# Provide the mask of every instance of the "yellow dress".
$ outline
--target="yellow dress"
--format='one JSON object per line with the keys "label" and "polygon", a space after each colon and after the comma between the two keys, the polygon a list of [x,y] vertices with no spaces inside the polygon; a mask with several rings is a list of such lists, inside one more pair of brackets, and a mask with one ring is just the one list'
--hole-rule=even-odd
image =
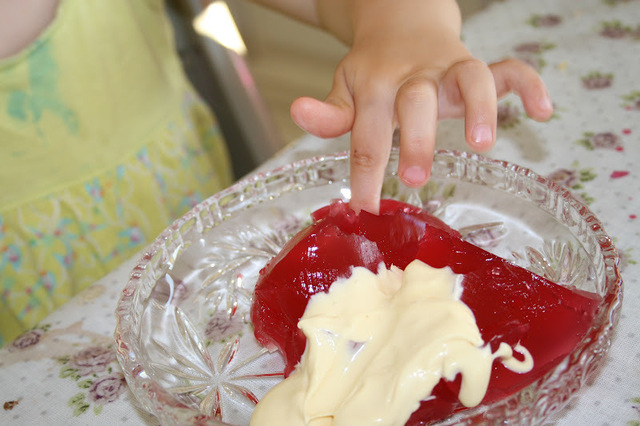
{"label": "yellow dress", "polygon": [[172,221],[201,200],[223,188],[231,182],[228,158],[219,130],[209,112],[187,81],[174,47],[171,29],[160,0],[62,0],[53,22],[33,44],[15,56],[0,61],[0,346],[35,325],[47,315],[85,287],[143,248]]}

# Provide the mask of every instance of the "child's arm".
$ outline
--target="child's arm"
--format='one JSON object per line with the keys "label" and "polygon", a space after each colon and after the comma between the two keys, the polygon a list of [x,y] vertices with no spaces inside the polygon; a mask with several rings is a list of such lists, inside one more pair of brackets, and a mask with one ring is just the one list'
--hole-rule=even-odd
{"label": "child's arm", "polygon": [[544,84],[532,68],[518,61],[509,60],[488,66],[471,55],[460,39],[461,17],[456,0],[258,0],[263,3],[298,19],[325,29],[350,46],[350,50],[336,69],[332,90],[324,101],[300,97],[291,106],[293,120],[309,133],[322,137],[336,137],[351,130],[351,207],[358,211],[362,209],[377,213],[384,171],[390,151],[393,131],[398,126],[400,130],[400,156],[399,173],[404,182],[412,186],[425,185],[429,175],[433,158],[437,119],[465,116],[465,136],[468,144],[473,150],[486,151],[495,143],[497,118],[497,98],[513,91],[521,97],[527,113],[536,120],[546,120],[552,115],[552,106]]}
{"label": "child's arm", "polygon": [[48,26],[55,16],[58,4],[58,0],[0,0],[0,59],[4,59],[16,54],[25,48],[36,39],[43,30]]}

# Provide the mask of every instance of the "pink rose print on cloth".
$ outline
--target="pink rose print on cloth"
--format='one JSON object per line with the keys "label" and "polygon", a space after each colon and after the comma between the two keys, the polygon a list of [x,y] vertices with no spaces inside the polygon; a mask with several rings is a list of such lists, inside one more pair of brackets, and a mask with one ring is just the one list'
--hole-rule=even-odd
{"label": "pink rose print on cloth", "polygon": [[536,42],[526,42],[515,46],[513,50],[517,53],[531,53],[538,54],[542,53],[547,50],[551,49],[555,47],[555,45],[550,43]]}
{"label": "pink rose print on cloth", "polygon": [[586,204],[590,204],[595,200],[585,192],[576,192],[583,189],[583,183],[590,181],[596,178],[598,176],[590,169],[583,169],[579,170],[575,169],[559,169],[546,176],[550,179],[558,184],[566,187],[572,190],[577,198]]}
{"label": "pink rose print on cloth", "polygon": [[481,228],[482,229],[472,230],[463,234],[465,240],[475,245],[486,249],[496,247],[504,237],[507,232],[504,226],[495,224],[495,226],[489,226]]}
{"label": "pink rose print on cloth", "polygon": [[630,26],[623,24],[620,20],[615,20],[601,23],[599,34],[603,37],[616,40],[626,39],[628,38],[636,40],[640,40],[640,24],[634,28]]}
{"label": "pink rose print on cloth", "polygon": [[546,28],[553,27],[557,26],[562,23],[562,18],[558,15],[553,14],[539,15],[535,14],[529,19],[528,23],[534,27],[539,28]]}
{"label": "pink rose print on cloth", "polygon": [[298,231],[311,223],[311,221],[307,219],[303,219],[293,216],[292,217],[288,217],[283,220],[278,222],[274,225],[274,229],[278,234],[285,235],[289,238],[296,234]]}
{"label": "pink rose print on cloth", "polygon": [[90,347],[74,354],[69,361],[69,367],[77,370],[77,373],[82,376],[104,372],[110,364],[116,360],[116,355],[114,349],[101,346],[93,346],[95,347]]}
{"label": "pink rose print on cloth", "polygon": [[101,404],[114,402],[119,396],[125,392],[126,388],[126,381],[122,373],[116,373],[94,381],[88,391],[88,396],[89,400],[95,403]]}
{"label": "pink rose print on cloth", "polygon": [[583,87],[589,90],[594,90],[607,88],[611,86],[613,81],[613,74],[609,73],[606,74],[595,71],[586,75],[581,78]]}
{"label": "pink rose print on cloth", "polygon": [[632,257],[631,252],[634,249],[628,249],[626,250],[619,250],[618,252],[620,261],[618,266],[621,272],[624,272],[626,269],[630,264],[635,265],[637,264],[637,261]]}
{"label": "pink rose print on cloth", "polygon": [[211,318],[206,325],[204,333],[206,338],[205,344],[208,346],[215,342],[223,342],[233,336],[236,335],[242,331],[243,325],[239,315],[233,315],[230,317],[224,312],[218,311]]}
{"label": "pink rose print on cloth", "polygon": [[624,27],[620,21],[612,21],[608,22],[602,22],[601,27],[599,34],[604,37],[612,39],[619,39],[623,38],[627,35],[628,31],[628,27]]}
{"label": "pink rose print on cloth", "polygon": [[578,140],[576,143],[590,150],[601,149],[605,149],[619,151],[623,151],[624,149],[620,136],[612,132],[600,132],[602,133],[585,132],[582,139]]}
{"label": "pink rose print on cloth", "polygon": [[[432,195],[433,191],[429,191],[428,185],[420,191],[421,199],[426,200],[421,207],[428,212],[433,214],[443,205],[446,200],[454,195],[455,191],[455,185],[447,185],[443,190]],[[428,194],[426,196],[421,194]]]}
{"label": "pink rose print on cloth", "polygon": [[580,181],[578,172],[574,170],[564,169],[559,169],[549,174],[548,178],[552,180],[558,184],[566,187],[571,188],[579,183]]}
{"label": "pink rose print on cloth", "polygon": [[65,378],[74,380],[81,391],[70,398],[68,404],[73,410],[73,416],[79,416],[85,413],[93,406],[94,415],[100,414],[105,404],[116,401],[127,389],[124,375],[120,372],[116,360],[115,348],[111,346],[101,346],[97,345],[82,349],[69,356],[58,358],[58,363],[62,365],[59,375],[60,378]]}
{"label": "pink rose print on cloth", "polygon": [[546,51],[552,49],[556,46],[552,43],[538,42],[526,42],[514,46],[515,57],[528,64],[539,71],[547,64],[542,55]]}
{"label": "pink rose print on cloth", "polygon": [[26,349],[31,347],[39,343],[42,337],[50,327],[50,325],[46,324],[30,330],[26,331],[19,336],[12,342],[8,348],[8,351],[14,352]]}
{"label": "pink rose print on cloth", "polygon": [[634,91],[626,95],[622,96],[623,102],[624,100],[623,106],[627,111],[635,110],[640,111],[640,91]]}
{"label": "pink rose print on cloth", "polygon": [[520,123],[521,112],[519,108],[515,105],[510,102],[506,101],[498,104],[498,111],[497,124],[499,128],[504,129],[508,129],[514,127]]}

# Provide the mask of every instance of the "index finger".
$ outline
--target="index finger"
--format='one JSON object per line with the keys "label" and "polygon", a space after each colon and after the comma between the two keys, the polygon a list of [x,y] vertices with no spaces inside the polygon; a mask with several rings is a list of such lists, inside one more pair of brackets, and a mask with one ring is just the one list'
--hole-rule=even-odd
{"label": "index finger", "polygon": [[350,161],[351,198],[350,206],[357,214],[362,210],[375,214],[379,213],[380,195],[386,167],[391,151],[393,124],[391,118],[393,114],[393,105],[378,100],[391,98],[371,95],[361,100],[356,99],[356,116],[352,130],[351,138]]}

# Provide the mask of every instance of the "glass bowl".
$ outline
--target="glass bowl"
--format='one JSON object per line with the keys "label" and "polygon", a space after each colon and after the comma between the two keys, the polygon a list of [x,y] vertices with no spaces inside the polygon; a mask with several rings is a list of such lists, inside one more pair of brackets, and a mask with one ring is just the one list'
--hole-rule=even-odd
{"label": "glass bowl", "polygon": [[[283,361],[278,353],[269,353],[255,341],[249,315],[252,293],[259,271],[295,233],[310,223],[309,213],[335,199],[349,200],[348,154],[340,153],[301,161],[245,179],[206,200],[168,227],[153,243],[135,267],[118,303],[116,336],[118,357],[130,388],[144,408],[158,417],[162,424],[219,424],[247,425],[257,400],[282,379]],[[472,154],[446,151],[437,151],[429,184],[420,190],[404,187],[397,176],[398,151],[393,151],[387,170],[382,197],[398,199],[425,208],[461,232],[467,240],[562,285],[570,285],[602,295],[603,301],[591,330],[569,356],[543,378],[503,401],[471,409],[444,420],[443,424],[498,423],[496,422],[538,424],[560,410],[581,387],[588,383],[605,358],[620,311],[623,290],[615,248],[596,217],[566,189],[520,166]]]}

